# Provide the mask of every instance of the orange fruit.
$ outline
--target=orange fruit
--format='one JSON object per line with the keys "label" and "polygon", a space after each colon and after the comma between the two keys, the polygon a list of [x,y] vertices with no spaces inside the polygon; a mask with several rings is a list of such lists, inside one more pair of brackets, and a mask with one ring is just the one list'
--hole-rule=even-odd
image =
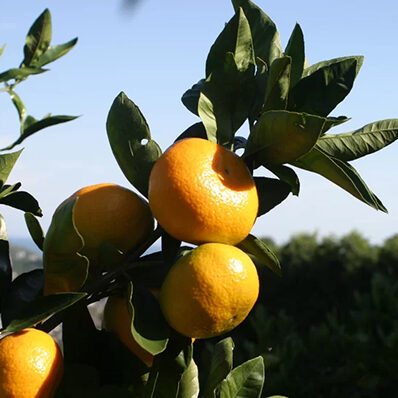
{"label": "orange fruit", "polygon": [[256,219],[258,210],[258,197],[256,188],[253,178],[243,160],[233,152],[213,142],[199,138],[188,138],[176,142],[157,160],[152,169],[149,181],[149,204],[153,214],[163,228],[171,235],[180,240],[197,244],[208,242],[216,242],[234,245],[243,240],[249,233]]}
{"label": "orange fruit", "polygon": [[125,297],[117,296],[110,296],[107,300],[104,310],[103,328],[111,332],[114,332],[122,343],[135,355],[148,366],[151,366],[153,362],[153,355],[148,352],[140,346],[134,338],[131,332],[131,326],[132,318],[129,312],[127,300]]}
{"label": "orange fruit", "polygon": [[197,338],[207,338],[219,335],[233,329],[245,319],[256,302],[259,291],[259,281],[256,268],[249,256],[238,248],[229,245],[217,243],[206,243],[198,247],[180,259],[172,266],[163,283],[159,299],[162,311],[169,325],[185,336]]}
{"label": "orange fruit", "polygon": [[63,360],[61,352],[57,344],[50,335],[42,331],[35,329],[25,329],[19,332],[10,334],[0,340],[0,398],[50,398],[54,396],[63,374]]}

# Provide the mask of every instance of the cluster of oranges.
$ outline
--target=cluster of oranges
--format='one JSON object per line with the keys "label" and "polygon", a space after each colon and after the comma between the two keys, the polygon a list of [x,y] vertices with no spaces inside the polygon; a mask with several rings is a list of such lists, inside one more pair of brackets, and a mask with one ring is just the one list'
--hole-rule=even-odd
{"label": "cluster of oranges", "polygon": [[[109,242],[123,253],[133,250],[151,235],[154,225],[153,216],[165,231],[176,239],[197,245],[193,250],[178,259],[168,272],[158,296],[161,309],[168,324],[180,333],[193,339],[213,337],[231,330],[245,319],[258,297],[259,285],[257,271],[250,257],[235,246],[246,238],[254,224],[258,210],[258,196],[253,178],[242,159],[231,151],[218,144],[199,138],[186,138],[175,143],[159,158],[153,167],[149,181],[148,202],[132,191],[114,184],[100,184],[84,188],[78,191],[60,205],[56,212],[72,200],[77,200],[74,206],[73,221],[85,244],[81,252],[90,262],[90,272],[94,271],[98,261],[100,247],[103,242]],[[34,346],[52,346],[53,342],[50,336],[35,329],[28,329],[0,340],[0,386],[7,386],[17,363],[35,355]],[[116,333],[121,341],[145,363],[151,365],[153,357],[137,344],[131,333],[131,319],[126,298],[111,296],[107,301],[104,312],[104,327]],[[57,385],[62,373],[62,360],[57,346],[43,359],[37,359],[35,368],[25,370],[26,377],[31,373],[36,380],[42,380],[42,385],[38,387],[36,395],[24,395],[22,386],[16,395],[4,388],[0,393],[2,397],[26,396],[51,397],[54,391],[46,386],[51,375],[52,379],[51,386]],[[65,291],[64,286],[51,272],[51,257],[44,254],[45,278],[45,293],[50,294]],[[21,355],[24,359],[9,354],[16,346],[21,347]],[[31,350],[28,355],[22,347],[24,341],[30,341]],[[22,380],[19,384],[24,385],[26,381]]]}

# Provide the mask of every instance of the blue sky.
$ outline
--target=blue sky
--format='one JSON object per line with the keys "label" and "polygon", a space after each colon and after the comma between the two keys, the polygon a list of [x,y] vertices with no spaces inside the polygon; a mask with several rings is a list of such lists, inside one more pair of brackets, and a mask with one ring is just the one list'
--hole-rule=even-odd
{"label": "blue sky", "polygon": [[[83,186],[100,182],[113,182],[129,186],[114,160],[106,137],[105,122],[108,110],[115,96],[122,90],[140,107],[150,125],[153,137],[163,149],[170,145],[174,137],[198,119],[183,107],[180,98],[184,91],[203,76],[206,56],[211,45],[233,12],[229,1],[142,0],[131,12],[124,9],[122,0],[48,1],[24,2],[22,13],[20,2],[5,2],[0,17],[0,43],[6,43],[6,50],[0,59],[1,71],[18,65],[21,60],[25,35],[32,22],[48,6],[53,20],[53,44],[59,44],[78,36],[80,41],[69,54],[49,66],[52,71],[31,78],[20,86],[18,91],[31,114],[39,118],[47,113],[82,115],[78,120],[45,130],[24,142],[25,149],[8,182],[22,181],[23,187],[39,200],[44,213],[42,224],[47,231],[53,211],[64,198]],[[365,2],[336,0],[331,4],[317,1],[283,2],[256,1],[278,26],[284,47],[295,24],[299,22],[304,32],[307,58],[310,64],[335,57],[349,55],[365,55],[365,61],[351,93],[333,113],[353,118],[334,132],[349,131],[376,120],[398,117],[396,94],[398,89],[396,30],[398,7],[394,1]],[[341,235],[357,228],[376,244],[398,231],[398,189],[397,184],[398,148],[397,142],[384,150],[354,163],[361,175],[390,211],[388,215],[375,211],[320,177],[300,170],[302,188],[299,198],[290,197],[281,205],[257,221],[253,232],[259,236],[270,236],[282,243],[294,233],[303,231]],[[18,136],[17,116],[5,93],[0,98],[0,143],[3,147]],[[1,208],[10,236],[28,236],[21,212]]]}

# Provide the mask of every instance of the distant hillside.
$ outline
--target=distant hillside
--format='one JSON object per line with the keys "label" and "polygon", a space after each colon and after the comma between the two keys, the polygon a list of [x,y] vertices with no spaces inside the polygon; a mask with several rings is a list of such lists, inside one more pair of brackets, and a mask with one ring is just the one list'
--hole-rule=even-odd
{"label": "distant hillside", "polygon": [[25,272],[38,268],[42,268],[42,258],[40,254],[32,251],[24,247],[16,246],[11,244],[10,248],[10,252],[13,268],[14,274],[18,275]]}

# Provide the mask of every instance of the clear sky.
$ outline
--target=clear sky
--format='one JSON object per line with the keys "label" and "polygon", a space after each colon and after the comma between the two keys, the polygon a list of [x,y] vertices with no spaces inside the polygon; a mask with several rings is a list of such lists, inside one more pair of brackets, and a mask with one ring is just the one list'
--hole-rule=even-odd
{"label": "clear sky", "polygon": [[[0,43],[8,44],[0,61],[1,71],[19,65],[26,33],[33,20],[48,6],[53,16],[53,44],[59,44],[78,36],[80,41],[69,54],[49,66],[51,71],[31,78],[20,85],[18,92],[32,115],[42,117],[45,113],[83,115],[75,121],[46,129],[24,142],[25,149],[9,179],[10,184],[21,180],[24,188],[38,199],[43,210],[42,226],[47,231],[53,211],[61,201],[82,186],[102,182],[113,182],[129,186],[112,155],[107,139],[105,125],[108,110],[115,96],[122,90],[140,107],[150,126],[153,137],[164,150],[179,133],[197,120],[181,103],[180,98],[184,91],[204,75],[204,65],[209,48],[234,11],[229,0],[143,0],[130,11],[124,7],[122,0],[64,0],[50,1],[37,0],[21,2],[4,2],[0,16]],[[272,1],[258,0],[257,4],[277,23],[284,48],[296,22],[300,23],[305,35],[307,60],[311,63],[345,55],[365,55],[365,61],[351,93],[332,115],[347,115],[353,120],[334,130],[338,132],[353,130],[373,121],[398,117],[397,95],[398,89],[398,57],[396,26],[398,7],[394,0],[380,0],[376,2],[337,0],[332,3],[316,1]],[[298,170],[302,185],[300,197],[290,197],[281,205],[257,221],[253,232],[259,236],[270,236],[282,243],[294,233],[303,231],[341,235],[356,229],[376,243],[398,232],[398,142],[384,150],[354,163],[363,178],[391,212],[387,215],[377,212],[319,176]],[[0,145],[10,144],[18,135],[17,115],[5,93],[0,98]],[[3,207],[0,211],[5,217],[10,238],[28,236],[21,212]]]}

